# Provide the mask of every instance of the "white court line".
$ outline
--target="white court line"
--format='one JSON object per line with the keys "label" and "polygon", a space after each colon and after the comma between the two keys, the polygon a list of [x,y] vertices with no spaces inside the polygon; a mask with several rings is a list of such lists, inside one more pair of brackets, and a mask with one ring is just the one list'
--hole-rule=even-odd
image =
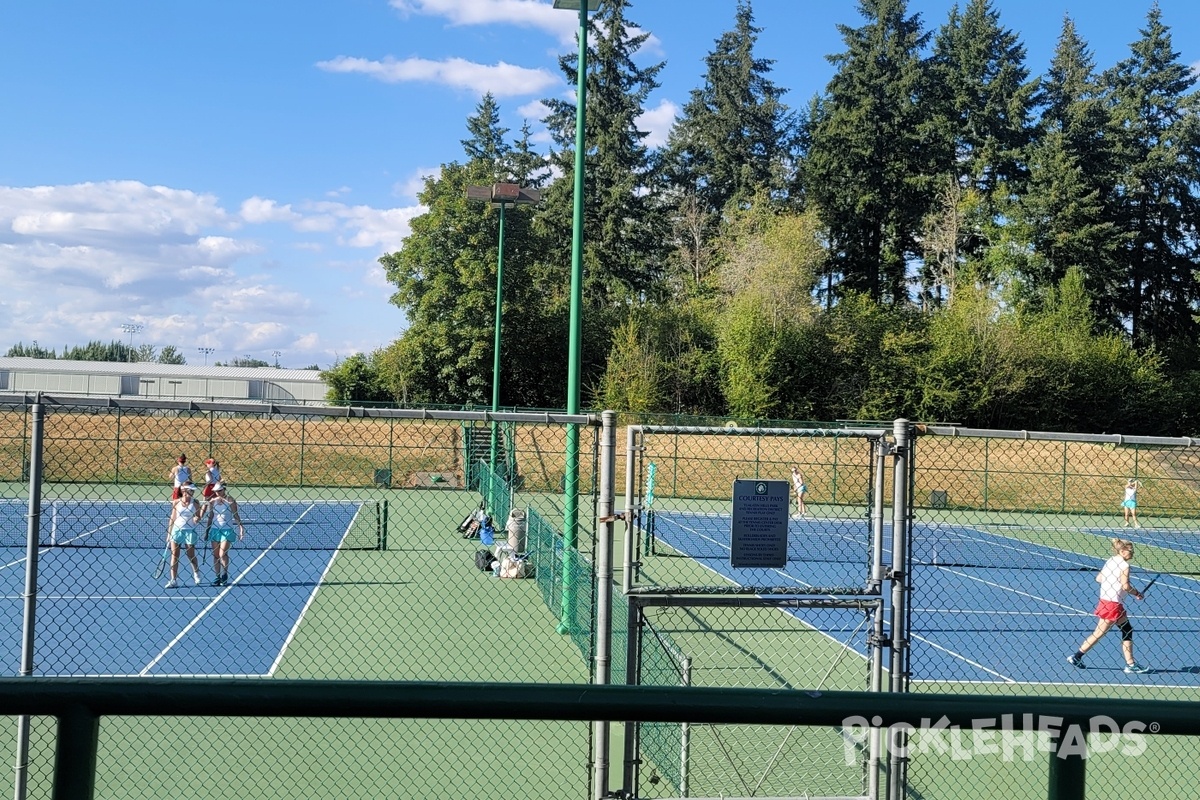
{"label": "white court line", "polygon": [[[66,541],[72,542],[103,530],[107,528],[133,519],[129,517],[124,517],[103,525]],[[12,567],[18,566],[26,562],[28,556],[24,556],[14,561],[0,565],[0,569],[6,569]],[[57,548],[53,545],[38,549],[38,554],[42,555]]]}
{"label": "white court line", "polygon": [[274,675],[308,610],[315,599],[318,589],[325,583],[325,579],[332,567],[341,550],[340,545],[353,528],[362,507],[360,504],[346,529],[333,556],[327,563],[321,575],[288,633],[276,657],[267,672],[268,677]]}
{"label": "white court line", "polygon": [[995,676],[1006,682],[1013,683],[1019,683],[1015,679],[1011,677],[991,669],[978,662],[972,660],[961,654],[944,647],[920,635],[911,635],[911,638],[921,641],[931,647],[963,661],[972,666],[984,672]]}
{"label": "white court line", "polygon": [[153,667],[162,660],[173,647],[205,617],[228,592],[235,585],[281,541],[315,506],[315,503],[307,508],[274,540],[228,585],[209,602],[202,611],[175,636],[157,656],[153,659],[139,672],[139,676],[146,676]]}

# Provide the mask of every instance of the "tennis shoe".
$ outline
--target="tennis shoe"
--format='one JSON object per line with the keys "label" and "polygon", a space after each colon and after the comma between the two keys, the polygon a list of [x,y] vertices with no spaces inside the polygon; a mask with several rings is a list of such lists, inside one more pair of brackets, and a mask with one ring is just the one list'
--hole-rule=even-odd
{"label": "tennis shoe", "polygon": [[219,574],[211,583],[212,586],[221,586],[223,582],[222,578]]}
{"label": "tennis shoe", "polygon": [[1072,654],[1065,659],[1072,665],[1079,669],[1086,669],[1086,665],[1084,664],[1083,659]]}
{"label": "tennis shoe", "polygon": [[178,583],[176,579],[172,578],[165,584],[164,588],[173,589],[178,587]]}
{"label": "tennis shoe", "polygon": [[201,579],[200,575],[198,571],[193,571],[194,585],[200,585]]}
{"label": "tennis shoe", "polygon": [[1129,664],[1125,667],[1124,672],[1132,674],[1144,674],[1150,672],[1149,668],[1141,665],[1135,662],[1136,663]]}

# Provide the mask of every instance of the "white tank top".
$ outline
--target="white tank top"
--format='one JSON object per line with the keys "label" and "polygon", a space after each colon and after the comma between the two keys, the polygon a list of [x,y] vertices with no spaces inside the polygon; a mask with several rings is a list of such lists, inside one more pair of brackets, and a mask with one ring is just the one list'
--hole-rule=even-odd
{"label": "white tank top", "polygon": [[1106,561],[1100,572],[1100,599],[1118,603],[1122,603],[1126,593],[1123,588],[1122,573],[1127,567],[1128,562],[1120,555],[1115,555]]}
{"label": "white tank top", "polygon": [[195,514],[194,499],[190,504],[182,498],[174,502],[175,513],[174,526],[175,530],[194,528],[196,524],[193,518]]}
{"label": "white tank top", "polygon": [[180,465],[178,469],[175,473],[174,485],[177,487],[189,482],[190,480],[190,467],[186,465]]}
{"label": "white tank top", "polygon": [[228,499],[223,497],[214,497],[210,502],[210,507],[213,513],[212,527],[220,529],[228,529],[232,528],[232,519],[231,508]]}

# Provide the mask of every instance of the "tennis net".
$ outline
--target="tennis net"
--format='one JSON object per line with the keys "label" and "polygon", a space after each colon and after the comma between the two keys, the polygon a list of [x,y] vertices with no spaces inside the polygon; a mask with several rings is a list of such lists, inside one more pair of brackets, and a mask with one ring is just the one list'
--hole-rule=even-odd
{"label": "tennis net", "polygon": [[[239,503],[239,510],[246,532],[243,544],[263,548],[301,550],[387,550],[387,500],[363,501],[280,501]],[[44,500],[39,511],[38,540],[39,547],[82,548],[162,548],[167,532],[170,510],[167,502],[59,500]],[[27,510],[24,504],[17,501],[0,502],[0,548],[26,548],[28,536]],[[197,527],[203,538],[204,521]]]}
{"label": "tennis net", "polygon": [[[915,521],[908,544],[908,562],[914,566],[1000,569],[1096,571],[1111,554],[1111,539],[1118,537],[1133,541],[1139,548],[1138,562],[1157,571],[1179,574],[1200,574],[1200,538],[1194,530],[1158,528],[1124,529],[1006,524],[966,524]],[[654,555],[682,555],[700,560],[729,558],[732,516],[720,513],[695,513],[658,509],[648,512],[644,533],[647,551]],[[827,563],[869,565],[871,558],[871,535],[869,519],[791,518],[788,523],[787,559],[792,563]],[[889,521],[883,527],[881,550],[885,563],[892,563],[893,526]]]}

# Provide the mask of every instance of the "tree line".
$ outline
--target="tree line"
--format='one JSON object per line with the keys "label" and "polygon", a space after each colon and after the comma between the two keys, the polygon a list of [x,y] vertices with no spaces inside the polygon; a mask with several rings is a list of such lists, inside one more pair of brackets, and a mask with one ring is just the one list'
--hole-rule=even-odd
{"label": "tree line", "polygon": [[[5,357],[25,357],[47,359],[102,362],[133,362],[186,365],[187,361],[177,347],[168,344],[160,349],[150,343],[132,346],[116,339],[106,343],[95,339],[82,346],[64,346],[60,355],[53,349],[40,346],[35,340],[30,346],[20,342],[10,347],[6,353]],[[213,366],[248,367],[276,367],[280,365],[248,356],[232,358],[228,362],[214,361]],[[310,365],[305,370],[319,370],[318,365]]]}
{"label": "tree line", "polygon": [[[843,49],[827,57],[837,70],[820,95],[794,108],[771,76],[773,62],[759,53],[751,0],[738,1],[730,28],[719,35],[664,147],[651,148],[637,123],[664,63],[640,66],[635,59],[649,34],[636,27],[630,0],[607,0],[589,21],[585,161],[583,360],[584,404],[626,411],[722,415],[751,419],[909,418],[989,427],[1169,433],[1196,431],[1192,399],[1200,383],[1199,256],[1200,97],[1157,5],[1152,5],[1124,60],[1100,69],[1069,16],[1064,18],[1052,59],[1042,75],[1032,74],[1023,45],[989,0],[969,0],[932,29],[901,0],[860,0],[858,24],[839,24]],[[512,137],[490,93],[467,120],[462,156],[426,180],[419,198],[424,206],[401,250],[379,259],[409,326],[391,346],[338,363],[326,379],[342,381],[336,400],[489,405],[499,214],[465,197],[466,186],[504,182],[541,189],[542,204],[505,209],[501,403],[506,407],[561,408],[566,402],[575,109],[572,101],[546,99],[549,152],[535,152],[528,122]],[[574,82],[576,55],[565,55],[559,67]]]}

